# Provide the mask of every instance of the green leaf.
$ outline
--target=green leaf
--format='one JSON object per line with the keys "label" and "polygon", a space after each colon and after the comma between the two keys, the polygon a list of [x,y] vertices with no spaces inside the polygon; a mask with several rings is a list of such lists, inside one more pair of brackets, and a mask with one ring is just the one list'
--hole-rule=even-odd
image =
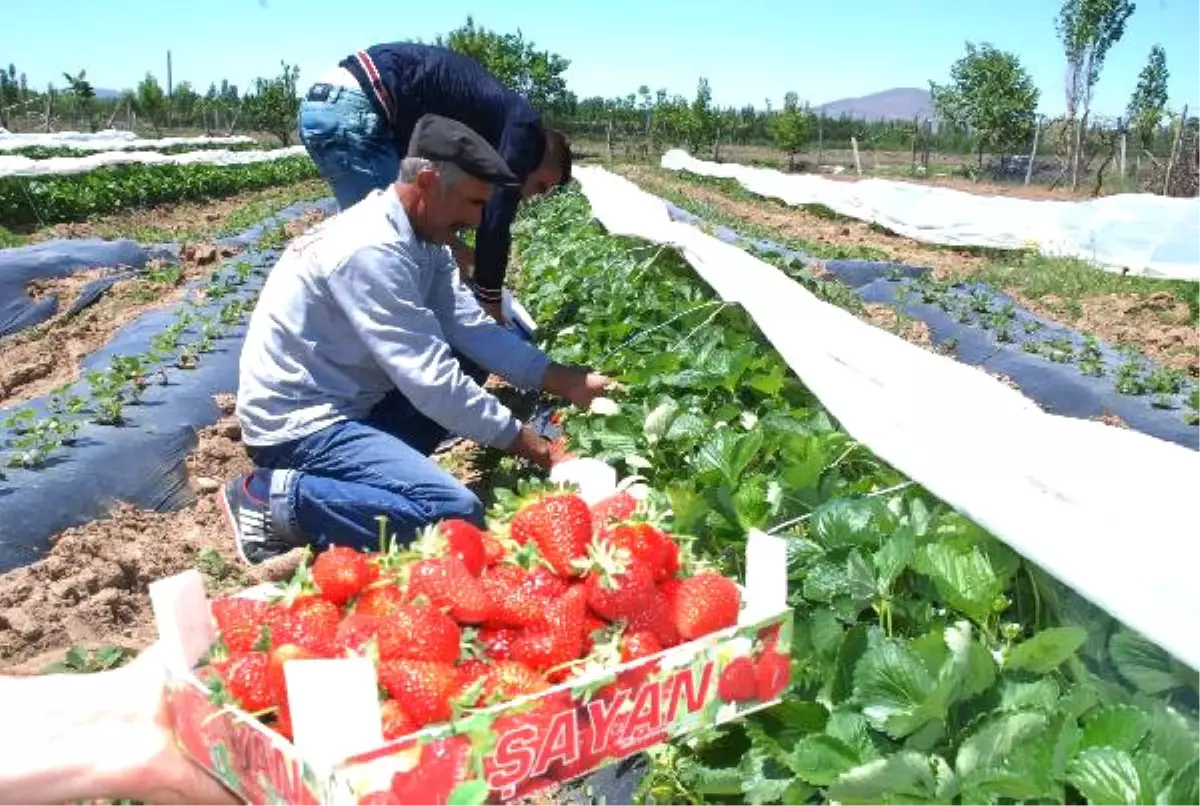
{"label": "green leaf", "polygon": [[795,490],[802,490],[817,486],[829,462],[829,453],[825,448],[825,439],[818,435],[806,434],[788,438],[783,444],[783,459],[780,477],[787,485]]}
{"label": "green leaf", "polygon": [[1121,675],[1146,694],[1156,694],[1187,685],[1196,686],[1195,674],[1191,673],[1168,653],[1135,632],[1123,628],[1114,634],[1110,642],[1111,658]]}
{"label": "green leaf", "polygon": [[671,485],[667,487],[666,493],[672,509],[674,523],[673,527],[676,532],[688,532],[705,517],[710,510],[708,504],[702,495],[689,486],[679,485]]}
{"label": "green leaf", "polygon": [[858,546],[873,548],[879,544],[881,536],[873,525],[877,504],[870,500],[842,498],[833,498],[818,507],[813,516],[810,528],[810,536],[827,547],[832,548]]}
{"label": "green leaf", "polygon": [[793,782],[792,772],[766,754],[759,746],[755,745],[742,759],[739,765],[742,775],[741,791],[745,796],[745,802],[753,805],[778,803],[782,801],[784,793]]}
{"label": "green leaf", "polygon": [[871,568],[855,548],[849,554],[846,561],[846,594],[856,603],[868,603],[877,595],[875,576]]}
{"label": "green leaf", "polygon": [[833,678],[829,685],[830,700],[834,703],[839,703],[852,695],[855,675],[859,661],[866,651],[868,642],[866,628],[862,625],[855,625],[847,630],[844,638],[839,647],[835,661]]}
{"label": "green leaf", "polygon": [[819,786],[826,786],[832,783],[837,777],[863,762],[858,752],[838,739],[825,734],[819,734],[802,738],[793,749],[791,766],[798,776],[809,783]]}
{"label": "green leaf", "polygon": [[825,734],[852,748],[863,762],[870,761],[880,756],[873,740],[868,722],[859,712],[848,709],[840,709],[830,713],[825,728]]}
{"label": "green leaf", "polygon": [[831,784],[826,793],[830,800],[843,804],[912,803],[935,803],[938,784],[930,759],[923,754],[910,751],[904,751],[895,755],[866,763],[846,772]]}
{"label": "green leaf", "polygon": [[695,439],[706,433],[709,427],[707,422],[701,417],[690,412],[685,412],[675,417],[662,438],[666,441],[676,441],[686,439]]}
{"label": "green leaf", "polygon": [[1096,747],[1082,751],[1068,767],[1066,779],[1094,806],[1101,804],[1136,804],[1153,803],[1153,800],[1143,799],[1141,778],[1132,758],[1126,751],[1103,747]]}
{"label": "green leaf", "polygon": [[1177,771],[1171,781],[1168,795],[1164,802],[1171,804],[1193,804],[1200,803],[1200,760],[1193,759],[1190,763]]}
{"label": "green leaf", "polygon": [[1080,748],[1107,746],[1117,749],[1133,752],[1150,729],[1151,718],[1143,711],[1133,706],[1109,706],[1098,711],[1084,727]]}
{"label": "green leaf", "polygon": [[924,663],[902,641],[884,640],[864,654],[854,671],[854,698],[861,706],[864,716],[877,728],[896,738],[907,736],[922,727],[930,718],[925,709],[925,704],[933,689],[933,681]]}
{"label": "green leaf", "polygon": [[1013,647],[1006,658],[1006,667],[1012,669],[1022,669],[1041,674],[1049,673],[1075,654],[1076,650],[1088,639],[1086,629],[1073,627],[1053,627],[1043,630],[1027,640]]}
{"label": "green leaf", "polygon": [[992,611],[993,602],[1002,592],[1002,583],[994,572],[986,554],[977,546],[956,547],[946,543],[930,543],[920,547],[916,555],[915,568],[931,579],[940,594],[948,604],[982,625],[986,622]]}
{"label": "green leaf", "polygon": [[761,527],[771,510],[771,506],[768,500],[768,477],[760,473],[744,478],[732,496],[732,507],[738,523],[747,530],[753,527]]}
{"label": "green leaf", "polygon": [[1031,682],[1020,682],[1005,680],[1001,685],[999,709],[1003,711],[1036,710],[1051,711],[1057,703],[1060,691],[1057,683],[1051,676]]}
{"label": "green leaf", "polygon": [[912,532],[906,528],[901,528],[893,533],[874,555],[873,559],[877,573],[880,592],[889,591],[895,581],[911,563],[916,549],[915,539]]}
{"label": "green leaf", "polygon": [[955,768],[960,777],[965,777],[979,770],[985,770],[998,765],[1008,757],[1016,747],[1045,729],[1048,719],[1045,714],[1037,712],[1019,712],[1002,716],[990,720],[966,738],[959,748],[955,762]]}
{"label": "green leaf", "polygon": [[629,454],[624,457],[624,461],[627,467],[633,470],[647,469],[653,467],[652,462],[637,454]]}
{"label": "green leaf", "polygon": [[802,590],[803,597],[810,601],[827,603],[848,590],[848,584],[844,568],[841,564],[826,561],[822,561],[810,568],[805,578]]}
{"label": "green leaf", "polygon": [[782,388],[785,377],[785,371],[781,363],[773,363],[767,373],[756,373],[748,379],[748,385],[771,398],[777,395]]}
{"label": "green leaf", "polygon": [[486,780],[475,779],[461,782],[451,791],[447,803],[451,806],[479,806],[487,803],[487,797],[489,793],[489,787]]}
{"label": "green leaf", "polygon": [[831,610],[822,608],[814,611],[808,619],[810,637],[814,650],[822,656],[832,655],[839,647],[842,642],[844,629]]}
{"label": "green leaf", "polygon": [[975,696],[991,687],[995,679],[995,663],[987,649],[973,638],[973,633],[970,623],[964,620],[947,627],[943,634],[944,647],[948,650],[940,666],[934,689],[926,705],[928,712],[941,719],[955,702]]}
{"label": "green leaf", "polygon": [[1178,769],[1195,760],[1200,752],[1200,740],[1195,719],[1189,719],[1173,708],[1163,703],[1155,701],[1147,704],[1147,709],[1151,722],[1150,737],[1147,745],[1174,768]]}
{"label": "green leaf", "polygon": [[667,400],[649,412],[646,417],[643,426],[643,433],[648,443],[653,445],[660,441],[667,432],[679,408],[678,404],[673,400]]}

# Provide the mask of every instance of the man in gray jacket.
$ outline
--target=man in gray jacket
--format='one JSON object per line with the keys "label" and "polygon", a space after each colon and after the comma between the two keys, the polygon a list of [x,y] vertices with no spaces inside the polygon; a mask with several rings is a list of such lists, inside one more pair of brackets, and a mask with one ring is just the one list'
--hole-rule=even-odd
{"label": "man in gray jacket", "polygon": [[547,467],[553,462],[550,445],[461,369],[452,349],[522,389],[539,389],[585,408],[611,384],[607,378],[581,367],[562,366],[487,316],[461,279],[448,246],[460,228],[477,226],[495,185],[509,186],[518,181],[492,147],[464,124],[428,114],[417,123],[398,180],[293,241],[270,274],[251,318],[241,356],[237,411],[255,472],[228,482],[220,498],[244,561],[258,563],[303,544],[321,549],[333,544],[378,547],[378,516],[385,515],[400,540],[409,541],[420,527],[447,518],[464,518],[483,525],[483,505],[472,492],[428,457],[448,430]]}

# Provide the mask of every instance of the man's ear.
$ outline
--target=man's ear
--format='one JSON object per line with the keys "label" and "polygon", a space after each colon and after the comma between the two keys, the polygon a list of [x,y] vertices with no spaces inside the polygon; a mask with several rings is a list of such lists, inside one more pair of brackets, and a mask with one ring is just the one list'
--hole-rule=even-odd
{"label": "man's ear", "polygon": [[437,188],[440,178],[437,172],[430,168],[426,168],[417,172],[414,178],[414,184],[421,190],[423,194],[428,194]]}

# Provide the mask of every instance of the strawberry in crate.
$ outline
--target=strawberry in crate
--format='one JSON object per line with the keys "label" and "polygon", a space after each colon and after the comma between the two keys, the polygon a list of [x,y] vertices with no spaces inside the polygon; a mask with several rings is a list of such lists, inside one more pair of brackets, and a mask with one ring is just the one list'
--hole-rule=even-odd
{"label": "strawberry in crate", "polygon": [[[730,579],[696,561],[655,515],[644,488],[628,485],[591,505],[572,487],[522,482],[516,492],[499,491],[486,530],[457,519],[434,524],[407,547],[387,538],[386,520],[381,520],[381,551],[365,552],[335,545],[304,561],[289,584],[265,600],[231,596],[211,603],[219,636],[200,673],[216,702],[248,712],[285,737],[293,737],[283,665],[291,659],[367,657],[376,669],[384,739],[391,742],[425,729],[432,731],[517,699],[532,701],[531,711],[497,714],[488,741],[473,743],[463,763],[485,773],[490,786],[515,786],[586,770],[582,760],[618,757],[667,739],[665,724],[640,725],[631,710],[642,691],[666,678],[659,661],[674,649],[738,623],[741,589]],[[776,695],[782,679],[769,664],[740,678],[738,691]],[[508,733],[521,734],[543,755],[534,754],[526,768],[502,763]],[[396,773],[391,803],[411,798],[412,775]],[[601,725],[588,705],[596,700],[621,705]],[[560,744],[562,730],[569,730],[573,755],[542,758]],[[372,802],[387,802],[384,793],[375,792]]]}

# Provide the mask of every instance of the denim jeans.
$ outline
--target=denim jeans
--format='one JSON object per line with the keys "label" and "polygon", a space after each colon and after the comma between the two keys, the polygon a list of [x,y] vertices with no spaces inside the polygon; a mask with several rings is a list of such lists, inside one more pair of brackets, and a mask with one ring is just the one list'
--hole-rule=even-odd
{"label": "denim jeans", "polygon": [[360,201],[374,189],[386,187],[397,180],[399,173],[399,157],[389,124],[374,111],[365,95],[353,89],[333,86],[323,100],[301,99],[298,115],[299,137],[322,175],[333,191],[339,206],[343,210]]}
{"label": "denim jeans", "polygon": [[364,421],[344,421],[298,440],[275,446],[247,449],[257,468],[271,469],[271,523],[277,533],[320,550],[337,543],[371,551],[380,548],[377,516],[386,515],[389,531],[401,542],[410,543],[418,529],[442,519],[462,518],[484,526],[484,508],[477,496],[428,457],[446,436],[446,430],[414,409],[404,396],[395,391],[386,396]]}

